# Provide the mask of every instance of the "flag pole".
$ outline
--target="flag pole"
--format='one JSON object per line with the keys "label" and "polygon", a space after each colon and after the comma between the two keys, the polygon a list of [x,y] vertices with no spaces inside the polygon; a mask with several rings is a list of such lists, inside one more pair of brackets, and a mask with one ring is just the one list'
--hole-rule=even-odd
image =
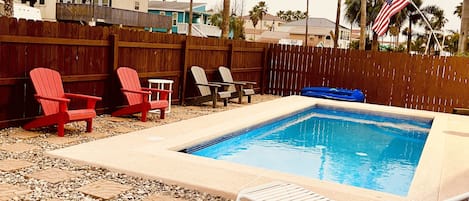
{"label": "flag pole", "polygon": [[[422,17],[429,28],[431,32],[430,34],[434,37],[440,51],[440,55],[441,54],[443,50],[439,42],[437,37],[436,36],[432,27],[425,16],[412,0],[408,0],[414,7]],[[428,37],[431,38],[431,36]]]}

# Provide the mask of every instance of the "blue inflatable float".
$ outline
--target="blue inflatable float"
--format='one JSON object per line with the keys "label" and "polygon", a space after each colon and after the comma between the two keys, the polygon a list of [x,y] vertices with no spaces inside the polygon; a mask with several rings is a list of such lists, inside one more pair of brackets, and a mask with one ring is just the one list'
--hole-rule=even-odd
{"label": "blue inflatable float", "polygon": [[364,102],[365,97],[362,91],[357,89],[352,90],[336,88],[324,87],[306,87],[301,90],[301,95],[304,96],[322,98],[337,100],[356,102]]}

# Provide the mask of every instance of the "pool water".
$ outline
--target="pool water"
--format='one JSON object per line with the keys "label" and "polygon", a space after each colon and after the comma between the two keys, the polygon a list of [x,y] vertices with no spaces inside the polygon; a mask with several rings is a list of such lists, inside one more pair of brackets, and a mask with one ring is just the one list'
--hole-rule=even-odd
{"label": "pool water", "polygon": [[189,148],[184,151],[195,155],[229,161],[314,178],[405,196],[410,186],[431,125],[431,119],[399,118],[324,107],[314,107],[279,120],[241,132],[234,133],[207,143]]}

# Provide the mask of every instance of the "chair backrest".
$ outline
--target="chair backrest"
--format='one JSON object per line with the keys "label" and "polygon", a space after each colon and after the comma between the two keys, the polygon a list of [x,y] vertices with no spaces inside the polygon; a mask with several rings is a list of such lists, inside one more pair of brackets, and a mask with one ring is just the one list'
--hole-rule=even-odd
{"label": "chair backrest", "polygon": [[[29,72],[30,77],[34,86],[37,95],[47,97],[64,98],[65,96],[61,78],[60,73],[54,70],[46,68],[35,68]],[[55,114],[59,112],[59,102],[53,101],[38,99],[38,100],[41,105],[44,115],[48,115]]]}
{"label": "chair backrest", "polygon": [[[192,66],[191,68],[191,72],[193,76],[196,83],[197,84],[208,84],[208,82],[204,69],[198,66]],[[206,96],[211,94],[210,87],[206,86],[197,85],[198,88],[200,93],[202,96]]]}
{"label": "chair backrest", "polygon": [[[117,74],[123,89],[134,90],[141,91],[141,86],[137,71],[131,68],[127,67],[119,67],[117,70]],[[126,98],[129,105],[134,105],[139,104],[143,102],[143,98],[141,94],[123,92]]]}
{"label": "chair backrest", "polygon": [[[230,69],[226,67],[222,66],[221,65],[218,69],[221,76],[223,82],[234,82],[234,81],[232,77]],[[235,85],[233,84],[232,84],[228,87],[227,91],[236,91]]]}

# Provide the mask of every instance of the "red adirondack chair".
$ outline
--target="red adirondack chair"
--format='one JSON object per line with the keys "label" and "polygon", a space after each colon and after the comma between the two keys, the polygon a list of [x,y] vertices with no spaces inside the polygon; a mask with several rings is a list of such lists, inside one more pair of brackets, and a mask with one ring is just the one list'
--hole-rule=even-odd
{"label": "red adirondack chair", "polygon": [[[30,71],[30,76],[33,84],[36,91],[35,98],[41,105],[44,116],[38,118],[24,125],[23,128],[27,130],[34,128],[58,124],[57,127],[58,136],[63,137],[64,135],[64,124],[70,122],[83,120],[87,122],[86,132],[92,132],[92,119],[96,116],[95,105],[97,101],[101,100],[101,97],[92,96],[79,94],[65,93],[62,84],[60,73],[54,70],[45,68],[36,68]],[[68,110],[68,104],[72,98],[77,99],[84,99],[87,101],[87,105],[86,109]]]}
{"label": "red adirondack chair", "polygon": [[[170,90],[154,89],[141,87],[137,71],[131,68],[127,67],[120,67],[116,70],[122,87],[121,90],[124,94],[126,98],[129,105],[112,113],[112,116],[118,116],[132,114],[140,112],[142,113],[141,117],[141,121],[145,122],[147,118],[147,114],[149,110],[160,109],[160,118],[164,120],[165,114],[165,109],[169,106],[168,97]],[[153,93],[159,93],[161,99],[150,101],[148,96]]]}

